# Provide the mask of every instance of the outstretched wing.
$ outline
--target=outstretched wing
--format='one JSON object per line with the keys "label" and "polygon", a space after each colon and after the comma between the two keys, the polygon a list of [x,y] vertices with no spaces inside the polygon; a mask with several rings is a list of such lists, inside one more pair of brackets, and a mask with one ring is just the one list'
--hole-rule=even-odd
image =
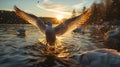
{"label": "outstretched wing", "polygon": [[45,25],[43,21],[39,18],[31,14],[29,14],[21,10],[15,6],[14,7],[15,13],[20,17],[26,21],[32,24],[38,28],[41,32],[45,34]]}
{"label": "outstretched wing", "polygon": [[76,17],[72,18],[69,19],[59,25],[54,28],[55,30],[56,35],[58,36],[62,35],[67,32],[70,31],[74,30],[77,26],[79,26],[84,23],[88,21],[86,20],[88,20],[90,15],[91,15],[91,9],[86,10],[83,14],[82,14]]}

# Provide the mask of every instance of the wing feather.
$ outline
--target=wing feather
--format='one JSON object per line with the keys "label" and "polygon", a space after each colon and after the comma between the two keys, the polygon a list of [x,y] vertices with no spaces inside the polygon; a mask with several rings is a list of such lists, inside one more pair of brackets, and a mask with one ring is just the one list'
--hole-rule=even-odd
{"label": "wing feather", "polygon": [[30,14],[27,13],[21,10],[15,6],[14,7],[15,13],[20,17],[26,21],[32,24],[38,28],[41,32],[45,34],[45,25],[43,21],[39,18],[34,15]]}
{"label": "wing feather", "polygon": [[86,10],[83,14],[82,14],[73,18],[71,18],[60,24],[54,28],[55,30],[56,35],[59,36],[65,34],[66,32],[74,30],[74,29],[84,23],[88,20],[90,15],[91,15],[91,9]]}

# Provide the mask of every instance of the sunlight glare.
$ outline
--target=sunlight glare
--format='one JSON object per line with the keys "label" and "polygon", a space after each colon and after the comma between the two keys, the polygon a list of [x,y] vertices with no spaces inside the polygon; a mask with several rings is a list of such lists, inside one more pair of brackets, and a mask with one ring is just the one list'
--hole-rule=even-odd
{"label": "sunlight glare", "polygon": [[57,15],[56,17],[58,21],[59,19],[59,21],[63,19],[63,16],[62,15]]}

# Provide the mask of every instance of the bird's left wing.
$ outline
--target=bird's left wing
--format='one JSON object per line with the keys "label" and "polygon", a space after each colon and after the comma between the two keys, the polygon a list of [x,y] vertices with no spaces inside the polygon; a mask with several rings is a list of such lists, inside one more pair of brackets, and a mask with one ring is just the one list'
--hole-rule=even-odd
{"label": "bird's left wing", "polygon": [[42,33],[45,33],[45,25],[43,21],[39,18],[34,15],[30,14],[27,13],[21,10],[15,6],[14,7],[15,13],[20,17],[26,21],[32,24],[38,28]]}
{"label": "bird's left wing", "polygon": [[92,11],[90,8],[87,10],[82,14],[76,17],[69,19],[64,22],[60,24],[54,28],[55,30],[56,35],[58,36],[62,35],[67,32],[70,31],[74,30],[77,26],[79,26],[84,23],[88,20],[91,14],[91,10]]}

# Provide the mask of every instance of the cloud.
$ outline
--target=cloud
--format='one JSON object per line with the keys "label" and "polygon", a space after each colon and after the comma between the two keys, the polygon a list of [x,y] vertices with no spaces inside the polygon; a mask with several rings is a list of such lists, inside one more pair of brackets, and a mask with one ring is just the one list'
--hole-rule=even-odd
{"label": "cloud", "polygon": [[39,8],[43,10],[53,12],[59,14],[61,14],[65,16],[71,16],[72,15],[72,11],[73,9],[78,10],[82,9],[87,2],[85,1],[84,1],[80,3],[69,6],[60,4],[54,3],[50,0],[43,0],[43,2],[42,3],[38,3],[37,6]]}
{"label": "cloud", "polygon": [[71,14],[69,10],[68,10],[64,7],[60,5],[50,5],[46,4],[48,5],[37,5],[37,7],[41,8],[41,9],[53,12],[57,13],[62,14],[70,15]]}
{"label": "cloud", "polygon": [[85,5],[87,2],[88,1],[83,1],[83,2],[73,5],[72,8],[77,9],[82,9]]}
{"label": "cloud", "polygon": [[49,0],[43,0],[43,3],[53,3]]}
{"label": "cloud", "polygon": [[71,12],[69,8],[65,6],[59,4],[55,4],[53,3],[49,0],[44,0],[43,3],[37,4],[37,8],[38,6],[39,8],[44,10],[49,11],[60,14],[69,15],[71,15]]}
{"label": "cloud", "polygon": [[74,9],[79,9],[85,5],[82,3],[80,3],[73,6]]}

